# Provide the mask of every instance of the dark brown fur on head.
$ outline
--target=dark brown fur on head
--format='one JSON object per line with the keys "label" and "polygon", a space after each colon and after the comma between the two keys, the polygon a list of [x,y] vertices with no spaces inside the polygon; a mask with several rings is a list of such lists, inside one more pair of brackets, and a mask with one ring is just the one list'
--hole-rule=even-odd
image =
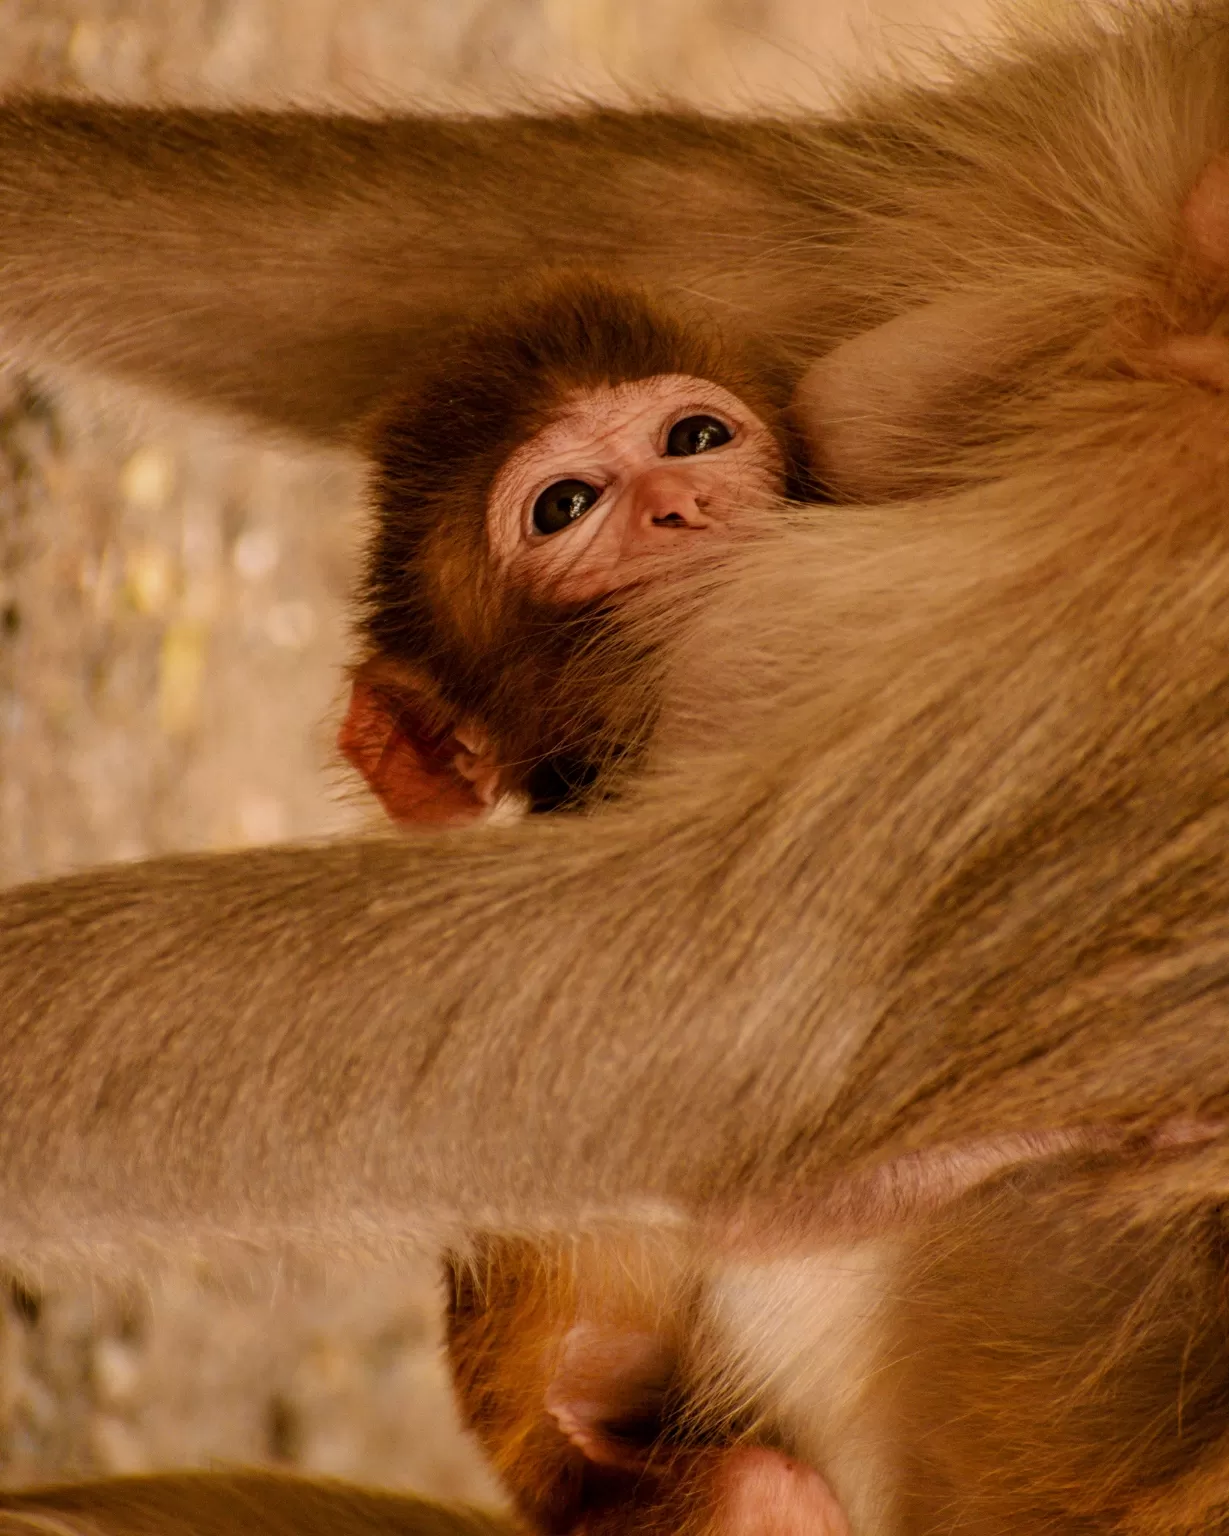
{"label": "dark brown fur on head", "polygon": [[[496,567],[487,542],[487,503],[493,480],[512,452],[547,426],[573,392],[678,372],[718,382],[751,407],[776,433],[789,465],[798,460],[784,417],[791,381],[769,352],[719,336],[702,315],[688,318],[654,304],[642,291],[583,273],[569,273],[533,283],[458,336],[443,366],[408,398],[395,397],[375,419],[368,434],[374,526],[362,589],[363,633],[372,651],[425,674],[439,691],[443,727],[462,717],[481,719],[504,764],[530,766],[551,762],[566,787],[579,788],[605,763],[628,752],[652,722],[644,720],[644,657],[621,655],[616,603],[608,598],[562,604],[510,585]],[[625,695],[620,683],[630,670],[641,678]]]}

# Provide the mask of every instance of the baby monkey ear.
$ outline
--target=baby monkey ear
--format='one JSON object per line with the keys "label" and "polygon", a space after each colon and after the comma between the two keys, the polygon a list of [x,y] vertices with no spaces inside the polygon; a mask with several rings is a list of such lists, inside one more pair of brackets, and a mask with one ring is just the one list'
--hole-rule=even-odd
{"label": "baby monkey ear", "polygon": [[480,733],[469,723],[448,719],[437,691],[429,681],[394,659],[379,655],[359,666],[352,675],[350,702],[338,735],[338,747],[351,765],[359,771],[391,820],[398,824],[443,827],[467,824],[485,816],[500,796],[500,775]]}
{"label": "baby monkey ear", "polygon": [[666,1407],[675,1378],[676,1352],[661,1335],[618,1324],[580,1320],[567,1331],[545,1397],[545,1408],[561,1432],[593,1465],[632,1470],[642,1467],[663,1432]]}

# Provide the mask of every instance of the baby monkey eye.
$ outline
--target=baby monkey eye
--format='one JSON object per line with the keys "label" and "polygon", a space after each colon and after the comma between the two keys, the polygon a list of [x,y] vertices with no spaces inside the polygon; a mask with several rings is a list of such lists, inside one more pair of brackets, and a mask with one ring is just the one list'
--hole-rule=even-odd
{"label": "baby monkey eye", "polygon": [[732,433],[724,423],[711,415],[697,414],[683,419],[674,424],[669,433],[666,445],[666,456],[691,456],[722,446],[731,441]]}
{"label": "baby monkey eye", "polygon": [[532,519],[534,531],[543,535],[550,535],[563,530],[585,515],[600,498],[600,489],[579,479],[565,479],[552,484],[537,497],[533,505]]}

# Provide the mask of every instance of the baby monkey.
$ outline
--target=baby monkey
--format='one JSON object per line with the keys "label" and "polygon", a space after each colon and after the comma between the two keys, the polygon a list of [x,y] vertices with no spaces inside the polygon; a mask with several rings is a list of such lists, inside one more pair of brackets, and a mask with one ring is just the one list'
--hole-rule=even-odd
{"label": "baby monkey", "polygon": [[445,1264],[448,1305],[447,1348],[461,1418],[483,1447],[530,1532],[561,1536],[849,1536],[849,1525],[825,1477],[756,1435],[752,1412],[747,1404],[719,1410],[704,1391],[703,1274],[685,1245],[664,1234],[593,1235],[537,1243],[509,1237],[479,1238],[471,1254]]}
{"label": "baby monkey", "polygon": [[1226,1531],[1229,1502],[1229,1298],[1226,1291],[1228,1150],[1223,1139],[1145,1141],[1125,1137],[1099,1146],[1052,1143],[979,1179],[976,1157],[901,1166],[905,1182],[852,1181],[814,1226],[758,1253],[700,1244],[686,1228],[597,1233],[569,1238],[479,1237],[469,1255],[447,1262],[448,1352],[460,1412],[535,1536],[1072,1536],[1208,1536]]}
{"label": "baby monkey", "polygon": [[654,723],[645,712],[652,658],[632,652],[618,625],[618,592],[670,580],[753,534],[802,489],[803,457],[788,418],[791,384],[784,367],[768,352],[683,319],[639,292],[584,273],[547,279],[464,333],[442,367],[410,398],[394,397],[369,428],[374,518],[362,596],[366,659],[356,670],[339,744],[396,823],[453,824],[475,819],[510,794],[540,811],[579,801],[610,765],[631,761]]}

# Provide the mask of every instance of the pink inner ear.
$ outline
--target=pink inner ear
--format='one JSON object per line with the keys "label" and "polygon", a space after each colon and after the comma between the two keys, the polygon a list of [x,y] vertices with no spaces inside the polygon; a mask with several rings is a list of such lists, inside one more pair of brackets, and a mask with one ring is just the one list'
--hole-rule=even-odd
{"label": "pink inner ear", "polygon": [[353,682],[348,710],[339,732],[338,745],[345,757],[362,775],[390,818],[398,824],[446,826],[470,822],[483,815],[488,803],[473,780],[457,771],[457,760],[469,754],[450,732],[431,732],[426,726],[424,708],[416,708],[413,691],[374,685],[360,674]]}
{"label": "pink inner ear", "polygon": [[621,1440],[612,1427],[658,1401],[669,1373],[670,1353],[658,1334],[585,1321],[575,1324],[565,1337],[556,1371],[545,1393],[545,1407],[563,1433],[589,1461],[602,1466],[634,1468],[644,1465],[644,1449]]}
{"label": "pink inner ear", "polygon": [[725,1452],[717,1479],[717,1506],[711,1528],[725,1536],[851,1536],[848,1521],[828,1482],[816,1471],[776,1451],[760,1447],[744,1447]]}

